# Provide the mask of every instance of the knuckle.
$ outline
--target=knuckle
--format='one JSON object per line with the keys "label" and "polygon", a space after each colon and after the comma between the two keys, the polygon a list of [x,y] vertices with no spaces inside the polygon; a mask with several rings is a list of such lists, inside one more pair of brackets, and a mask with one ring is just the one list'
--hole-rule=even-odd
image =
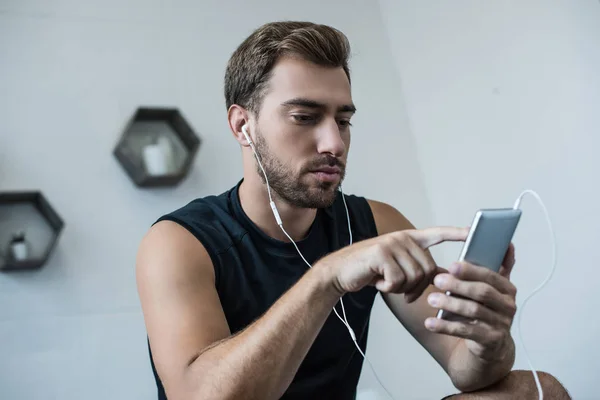
{"label": "knuckle", "polygon": [[405,285],[406,281],[406,280],[405,276],[400,276],[394,281],[394,285],[395,284],[397,289],[399,290]]}
{"label": "knuckle", "polygon": [[492,273],[490,270],[490,274],[487,274],[488,282],[491,286],[497,287],[501,287],[505,286],[504,281],[503,283],[504,278],[498,274]]}
{"label": "knuckle", "polygon": [[481,313],[481,306],[475,302],[471,302],[466,308],[466,312],[467,316],[472,317],[479,317]]}
{"label": "knuckle", "polygon": [[406,235],[406,243],[412,247],[416,248],[421,249],[421,247],[412,235]]}
{"label": "knuckle", "polygon": [[405,248],[406,247],[410,244],[410,237],[407,233],[403,231],[402,233],[401,231],[397,237],[398,242],[402,244]]}
{"label": "knuckle", "polygon": [[484,334],[483,340],[484,344],[488,347],[493,351],[495,349],[496,345],[499,341],[499,336],[497,330],[492,330],[494,331],[488,332],[485,336]]}
{"label": "knuckle", "polygon": [[407,277],[405,280],[404,284],[403,286],[406,291],[412,291],[416,286],[414,279],[411,277]]}
{"label": "knuckle", "polygon": [[437,269],[435,264],[436,263],[432,261],[432,257],[429,255],[428,259],[424,266],[424,270],[427,275],[429,275],[433,274],[436,270]]}
{"label": "knuckle", "polygon": [[467,336],[470,334],[470,330],[468,326],[462,323],[461,323],[457,325],[455,329],[455,333],[459,336]]}
{"label": "knuckle", "polygon": [[430,264],[428,264],[424,266],[423,271],[424,269],[424,274],[428,279],[432,279],[433,278],[436,271],[436,268]]}
{"label": "knuckle", "polygon": [[501,330],[496,330],[490,335],[491,341],[491,343],[498,345],[496,346],[501,346],[506,338],[506,334]]}
{"label": "knuckle", "polygon": [[414,272],[414,281],[417,283],[422,281],[425,276],[425,275],[424,271],[420,268],[417,267]]}
{"label": "knuckle", "polygon": [[405,279],[404,275],[400,274],[398,275],[392,276],[389,278],[390,290],[393,292],[400,292],[404,286],[405,280]]}
{"label": "knuckle", "polygon": [[511,318],[515,316],[517,312],[517,307],[516,303],[512,298],[508,305],[509,314]]}
{"label": "knuckle", "polygon": [[398,281],[392,281],[390,285],[390,291],[396,293],[400,292],[401,284],[400,285]]}
{"label": "knuckle", "polygon": [[482,285],[479,291],[479,300],[484,303],[488,303],[493,297],[493,290],[491,286],[487,285]]}

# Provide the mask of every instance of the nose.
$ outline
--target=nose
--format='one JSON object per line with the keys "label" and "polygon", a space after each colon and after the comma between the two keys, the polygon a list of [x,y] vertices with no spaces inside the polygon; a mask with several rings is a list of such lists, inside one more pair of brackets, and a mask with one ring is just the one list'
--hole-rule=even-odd
{"label": "nose", "polygon": [[322,123],[317,132],[317,151],[320,153],[328,153],[336,157],[342,157],[345,153],[346,149],[346,145],[343,140],[338,123],[335,119],[332,120],[328,119]]}

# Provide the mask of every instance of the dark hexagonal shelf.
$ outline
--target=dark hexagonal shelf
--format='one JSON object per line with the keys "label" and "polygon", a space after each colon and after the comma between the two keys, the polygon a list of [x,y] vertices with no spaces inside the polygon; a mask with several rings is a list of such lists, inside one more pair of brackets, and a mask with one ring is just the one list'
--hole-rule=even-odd
{"label": "dark hexagonal shelf", "polygon": [[0,192],[0,270],[19,270],[40,268],[46,263],[55,247],[64,225],[63,221],[40,191],[12,191],[10,192]]}
{"label": "dark hexagonal shelf", "polygon": [[200,139],[181,114],[177,108],[154,108],[140,107],[128,123],[122,135],[113,152],[116,158],[132,180],[138,187],[159,187],[174,186],[179,184],[187,174],[200,145]]}

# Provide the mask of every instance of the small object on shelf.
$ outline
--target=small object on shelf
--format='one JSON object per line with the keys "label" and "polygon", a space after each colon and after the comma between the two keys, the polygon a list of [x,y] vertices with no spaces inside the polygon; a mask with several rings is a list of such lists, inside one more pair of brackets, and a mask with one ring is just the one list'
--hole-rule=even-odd
{"label": "small object on shelf", "polygon": [[57,244],[60,235],[64,227],[64,221],[53,208],[41,192],[37,191],[9,191],[0,193],[0,252],[0,270],[4,271],[11,270],[19,270],[38,269],[46,264]]}
{"label": "small object on shelf", "polygon": [[27,260],[28,256],[28,244],[25,239],[25,233],[21,231],[13,235],[13,236],[9,244],[10,248],[10,254],[13,260],[18,262]]}
{"label": "small object on shelf", "polygon": [[143,152],[143,158],[145,169],[148,174],[152,176],[161,176],[168,175],[170,171],[169,161],[165,152],[164,148],[158,143],[153,143],[145,146]]}
{"label": "small object on shelf", "polygon": [[176,163],[174,149],[173,144],[167,135],[160,135],[157,140],[157,144],[161,149],[161,150],[164,155],[168,172],[169,173],[174,173],[176,170]]}
{"label": "small object on shelf", "polygon": [[139,107],[127,124],[122,135],[113,152],[117,160],[134,183],[139,187],[165,187],[178,185],[187,175],[200,145],[200,139],[181,114],[177,108],[159,108]]}

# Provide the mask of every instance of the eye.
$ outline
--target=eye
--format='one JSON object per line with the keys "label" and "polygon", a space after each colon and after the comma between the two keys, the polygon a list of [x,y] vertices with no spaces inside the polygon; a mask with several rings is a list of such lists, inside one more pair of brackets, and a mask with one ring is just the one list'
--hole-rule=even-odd
{"label": "eye", "polygon": [[291,117],[297,122],[303,124],[307,124],[312,123],[316,121],[316,117],[314,115],[304,114],[295,114]]}
{"label": "eye", "polygon": [[340,120],[339,119],[338,124],[343,127],[348,127],[352,126],[351,122],[349,121],[351,120]]}

